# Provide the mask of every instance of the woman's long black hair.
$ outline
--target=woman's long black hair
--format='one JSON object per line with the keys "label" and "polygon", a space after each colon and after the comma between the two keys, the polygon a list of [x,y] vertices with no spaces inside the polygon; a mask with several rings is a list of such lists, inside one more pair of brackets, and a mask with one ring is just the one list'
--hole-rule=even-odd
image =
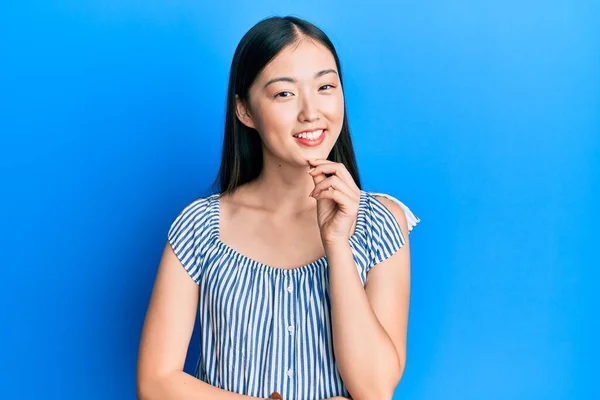
{"label": "woman's long black hair", "polygon": [[[239,121],[236,114],[236,93],[242,101],[248,101],[249,88],[266,65],[284,48],[298,41],[303,35],[319,42],[328,48],[334,57],[341,85],[343,89],[342,73],[337,53],[331,41],[323,31],[311,23],[296,17],[288,16],[266,18],[255,25],[243,36],[235,51],[231,66],[227,99],[225,128],[220,169],[212,187],[219,184],[218,192],[222,195],[233,192],[236,188],[257,178],[263,167],[262,141],[256,130],[246,126]],[[356,161],[351,139],[346,110],[344,105],[344,118],[340,134],[327,159],[331,161],[343,163],[353,178],[357,186],[361,188]]]}

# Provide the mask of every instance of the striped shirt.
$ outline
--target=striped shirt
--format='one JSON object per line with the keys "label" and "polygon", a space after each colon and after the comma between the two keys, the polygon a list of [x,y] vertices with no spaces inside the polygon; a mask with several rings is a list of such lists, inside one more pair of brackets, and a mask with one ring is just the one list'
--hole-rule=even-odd
{"label": "striped shirt", "polygon": [[[175,253],[190,276],[199,286],[198,318],[199,332],[199,354],[195,375],[199,379],[218,388],[245,395],[266,398],[277,390],[285,400],[323,399],[336,396],[350,396],[339,374],[333,350],[333,339],[331,326],[328,265],[326,256],[298,268],[284,269],[267,265],[245,256],[222,242],[219,235],[220,199],[218,193],[192,201],[181,211],[169,229],[168,240]],[[374,195],[384,196],[398,203],[404,209],[410,230],[420,221],[401,201],[385,194],[361,191],[360,204],[354,233],[349,239],[357,271],[364,287],[370,269],[392,255],[404,245],[405,238],[395,217]]]}

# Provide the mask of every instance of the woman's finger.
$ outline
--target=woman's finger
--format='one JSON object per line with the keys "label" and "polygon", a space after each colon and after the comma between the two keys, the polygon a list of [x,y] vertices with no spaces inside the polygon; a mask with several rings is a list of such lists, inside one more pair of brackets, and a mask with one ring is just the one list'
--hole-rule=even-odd
{"label": "woman's finger", "polygon": [[313,197],[317,198],[320,193],[327,190],[331,187],[336,190],[343,192],[351,198],[357,198],[359,197],[356,192],[351,189],[345,182],[335,175],[332,176],[323,180],[316,184],[315,188],[311,194]]}
{"label": "woman's finger", "polygon": [[330,199],[336,202],[339,206],[339,210],[345,214],[349,215],[353,215],[357,206],[355,201],[346,194],[339,190],[332,189],[334,190],[323,190],[317,198],[317,202],[318,201],[326,199]]}
{"label": "woman's finger", "polygon": [[[321,182],[328,178],[323,174],[314,174],[316,175],[312,175],[313,181],[315,185],[315,187]],[[312,196],[312,191],[311,194]],[[313,191],[314,193],[314,190]]]}
{"label": "woman's finger", "polygon": [[354,192],[360,193],[360,190],[355,183],[353,178],[343,163],[336,163],[326,160],[326,162],[320,162],[323,160],[315,160],[320,163],[312,169],[309,173],[310,175],[315,176],[321,174],[334,174],[347,183],[349,187],[351,187]]}
{"label": "woman's finger", "polygon": [[308,162],[313,166],[315,166],[328,163],[333,163],[335,162],[325,159],[308,159]]}

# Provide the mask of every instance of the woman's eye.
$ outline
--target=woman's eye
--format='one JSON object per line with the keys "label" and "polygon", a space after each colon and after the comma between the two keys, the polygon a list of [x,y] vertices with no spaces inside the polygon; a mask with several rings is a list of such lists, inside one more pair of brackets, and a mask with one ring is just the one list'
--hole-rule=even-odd
{"label": "woman's eye", "polygon": [[[291,92],[285,91],[283,92],[281,92],[275,95],[275,97],[290,97],[292,94]],[[285,94],[289,94],[290,96],[284,95]]]}
{"label": "woman's eye", "polygon": [[[331,88],[335,88],[335,86],[333,85],[328,84],[321,86],[321,89],[328,87]],[[327,90],[326,88],[325,90]]]}

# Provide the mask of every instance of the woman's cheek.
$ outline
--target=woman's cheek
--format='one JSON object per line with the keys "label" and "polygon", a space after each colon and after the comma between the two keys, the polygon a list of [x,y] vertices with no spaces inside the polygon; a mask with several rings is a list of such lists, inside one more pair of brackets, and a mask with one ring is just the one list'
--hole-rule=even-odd
{"label": "woman's cheek", "polygon": [[324,106],[324,110],[327,110],[326,115],[330,122],[336,125],[339,125],[340,129],[343,122],[344,112],[344,102],[343,97],[334,97],[332,96],[328,102]]}
{"label": "woman's cheek", "polygon": [[290,102],[289,104],[279,104],[279,107],[276,107],[271,114],[273,122],[279,132],[287,134],[291,134],[298,124],[297,122],[298,112],[297,108]]}
{"label": "woman's cheek", "polygon": [[272,106],[263,108],[261,116],[263,123],[264,132],[268,132],[268,135],[275,140],[292,133],[294,129],[297,125],[296,121],[297,111],[294,107],[286,104],[275,104]]}
{"label": "woman's cheek", "polygon": [[256,116],[258,120],[260,120],[259,124],[262,132],[268,133],[269,135],[274,131],[278,131],[281,116],[277,109],[276,104],[260,104],[256,109]]}

